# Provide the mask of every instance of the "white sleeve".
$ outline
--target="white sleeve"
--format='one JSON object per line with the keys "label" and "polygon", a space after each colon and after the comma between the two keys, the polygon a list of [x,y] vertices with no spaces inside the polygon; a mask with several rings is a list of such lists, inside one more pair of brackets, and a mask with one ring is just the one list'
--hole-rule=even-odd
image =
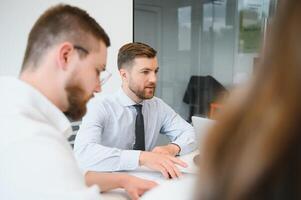
{"label": "white sleeve", "polygon": [[141,151],[131,150],[122,150],[117,148],[113,148],[101,145],[102,135],[105,125],[109,119],[109,113],[107,113],[104,105],[98,100],[101,100],[96,98],[89,102],[88,107],[88,111],[86,115],[83,119],[82,123],[76,137],[75,141],[74,150],[76,158],[80,166],[83,171],[111,171],[132,170],[136,169],[139,165],[139,157]]}
{"label": "white sleeve", "polygon": [[97,186],[95,186],[88,188],[85,184],[84,178],[79,169],[73,156],[72,151],[69,145],[62,136],[59,139],[54,136],[50,137],[42,133],[37,137],[27,138],[23,140],[17,141],[4,148],[0,155],[1,159],[0,172],[0,191],[2,199],[14,199],[35,200],[42,199],[46,200],[50,199],[63,200],[100,200],[99,190]]}
{"label": "white sleeve", "polygon": [[181,155],[188,153],[196,149],[197,143],[196,145],[195,132],[192,126],[187,122],[169,106],[161,100],[161,109],[162,113],[163,121],[162,127],[160,131],[161,134],[165,134],[171,141],[171,143],[177,144],[181,149],[180,154]]}

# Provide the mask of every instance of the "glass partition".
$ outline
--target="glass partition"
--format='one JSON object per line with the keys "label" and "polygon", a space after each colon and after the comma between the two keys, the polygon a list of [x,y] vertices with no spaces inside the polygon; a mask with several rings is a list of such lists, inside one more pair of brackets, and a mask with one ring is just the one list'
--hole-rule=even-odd
{"label": "glass partition", "polygon": [[161,98],[167,103],[186,120],[190,121],[192,115],[209,117],[212,106],[220,95],[226,94],[229,89],[247,79],[253,73],[253,64],[261,48],[261,44],[269,18],[273,12],[276,4],[276,0],[166,0],[162,1],[158,0],[134,0],[134,41],[144,42],[149,44],[157,50],[160,69],[158,77],[158,84],[156,95]]}

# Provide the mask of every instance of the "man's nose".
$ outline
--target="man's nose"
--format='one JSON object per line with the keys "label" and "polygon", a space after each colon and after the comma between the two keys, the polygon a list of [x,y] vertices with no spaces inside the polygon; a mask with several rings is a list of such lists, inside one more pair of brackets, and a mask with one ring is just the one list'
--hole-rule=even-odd
{"label": "man's nose", "polygon": [[157,79],[157,75],[154,71],[153,74],[152,72],[149,78],[149,82],[156,83]]}

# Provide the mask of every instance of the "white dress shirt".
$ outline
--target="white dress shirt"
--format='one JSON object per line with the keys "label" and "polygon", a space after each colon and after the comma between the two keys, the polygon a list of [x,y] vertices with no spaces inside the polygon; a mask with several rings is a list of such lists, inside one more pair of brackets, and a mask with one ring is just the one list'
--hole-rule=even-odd
{"label": "white dress shirt", "polygon": [[60,110],[38,91],[26,83],[15,78],[2,77],[0,80],[0,92],[1,96],[0,103],[0,164],[0,199],[11,200],[21,199],[24,200],[95,200],[100,198],[98,186],[88,188],[85,184],[84,177],[80,171],[74,158],[72,150],[66,139],[71,133],[70,123]]}
{"label": "white dress shirt", "polygon": [[[139,161],[140,151],[136,150],[132,150],[135,142],[135,131],[136,109],[133,107],[136,103],[126,95],[121,88],[117,93],[109,96],[98,96],[91,100],[88,105],[88,111],[82,122],[80,129],[76,136],[74,149],[77,160],[82,169],[88,171],[106,171],[135,170],[139,165]],[[144,119],[145,139],[145,147],[146,151],[150,151],[155,147],[159,133],[164,134],[169,137],[170,140],[181,148],[180,154],[185,154],[195,149],[196,146],[194,128],[184,120],[171,108],[159,98],[153,97],[154,98],[142,101],[142,111]]]}

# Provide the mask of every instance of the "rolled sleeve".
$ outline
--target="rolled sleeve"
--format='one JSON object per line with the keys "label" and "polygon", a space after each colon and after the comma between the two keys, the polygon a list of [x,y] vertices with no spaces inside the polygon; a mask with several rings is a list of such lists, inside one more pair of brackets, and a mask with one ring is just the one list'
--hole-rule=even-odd
{"label": "rolled sleeve", "polygon": [[190,132],[192,133],[186,133],[191,136],[187,137],[180,137],[174,141],[172,141],[172,143],[178,145],[180,148],[181,149],[178,155],[183,155],[188,153],[194,150],[195,150],[197,145],[196,146],[195,136],[194,132]]}
{"label": "rolled sleeve", "polygon": [[179,155],[187,154],[188,153],[196,149],[197,146],[196,141],[195,132],[193,127],[176,113],[173,109],[163,102],[162,103],[162,110],[164,110],[163,121],[162,127],[160,131],[161,133],[166,135],[171,141],[171,143],[178,145],[181,149],[179,153]]}

